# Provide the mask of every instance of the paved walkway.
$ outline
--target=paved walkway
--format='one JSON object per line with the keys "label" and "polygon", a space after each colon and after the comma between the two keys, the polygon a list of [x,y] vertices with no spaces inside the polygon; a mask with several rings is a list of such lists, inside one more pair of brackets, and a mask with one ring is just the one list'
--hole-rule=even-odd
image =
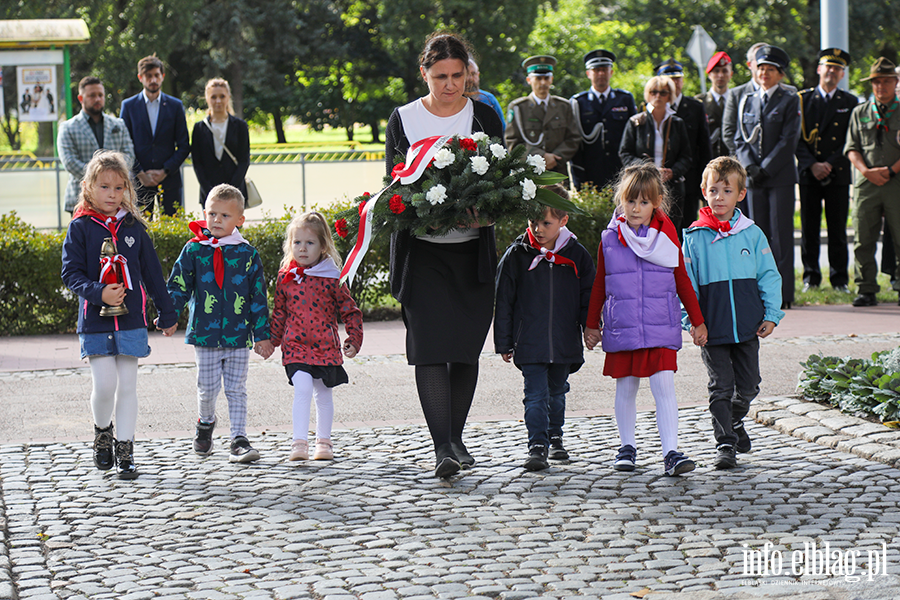
{"label": "paved walkway", "polygon": [[[618,440],[611,412],[611,382],[599,376],[603,353],[593,352],[573,381],[565,436],[573,459],[538,474],[521,470],[526,433],[520,416],[520,375],[493,355],[483,355],[478,395],[465,439],[479,464],[448,482],[432,479],[433,453],[416,402],[411,370],[403,361],[401,324],[367,324],[364,355],[347,364],[352,383],[337,389],[336,461],[286,463],[291,391],[277,362],[255,360],[251,368],[251,438],[263,458],[252,466],[230,465],[221,435],[212,456],[203,460],[190,452],[190,424],[194,417],[192,354],[180,341],[153,337],[154,356],[140,368],[141,415],[136,451],[141,477],[130,483],[92,468],[89,438],[90,373],[78,360],[73,336],[0,340],[0,598],[23,599],[355,599],[494,598],[515,600],[535,597],[674,600],[788,598],[804,600],[900,598],[900,487],[897,483],[900,433],[789,397],[804,358],[812,353],[861,356],[900,345],[900,306],[868,308],[820,307],[794,309],[762,348],[764,388],[748,428],[755,446],[734,471],[715,471],[705,397],[705,374],[696,349],[687,346],[679,356],[680,447],[698,462],[697,470],[681,478],[665,478],[652,411],[638,414],[638,471],[624,475],[609,468]],[[227,412],[222,398],[218,434],[227,434]],[[653,408],[649,392],[642,387],[638,401],[643,409]],[[824,573],[821,559],[827,542],[830,561]]]}

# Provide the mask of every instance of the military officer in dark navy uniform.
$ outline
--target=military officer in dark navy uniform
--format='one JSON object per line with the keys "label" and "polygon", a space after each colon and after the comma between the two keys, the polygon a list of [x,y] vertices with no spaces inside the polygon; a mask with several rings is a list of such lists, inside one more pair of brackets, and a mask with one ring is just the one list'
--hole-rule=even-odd
{"label": "military officer in dark navy uniform", "polygon": [[616,176],[622,166],[617,152],[629,118],[636,113],[635,101],[631,93],[622,89],[610,88],[610,81],[614,68],[615,54],[607,50],[597,49],[584,56],[586,73],[591,83],[591,89],[575,95],[570,101],[581,136],[581,147],[572,160],[572,174],[575,185],[580,189],[583,184],[589,183],[600,189],[609,184]]}
{"label": "military officer in dark navy uniform", "polygon": [[702,103],[707,117],[708,127],[710,134],[711,153],[712,158],[729,155],[730,151],[728,146],[725,142],[722,129],[723,116],[729,84],[733,75],[733,67],[731,58],[727,53],[720,51],[713,55],[707,64],[706,73],[712,83],[712,87],[708,92],[695,96]]}
{"label": "military officer in dark navy uniform", "polygon": [[685,175],[685,188],[684,209],[681,223],[675,223],[678,232],[691,225],[697,219],[702,193],[700,188],[702,173],[711,158],[710,134],[703,104],[697,99],[683,95],[683,66],[672,58],[656,66],[656,75],[669,77],[674,81],[677,96],[670,102],[677,116],[683,120],[687,129],[689,144],[692,156],[691,167]]}
{"label": "military officer in dark navy uniform", "polygon": [[801,230],[802,236],[801,254],[804,270],[803,276],[804,290],[818,287],[822,280],[819,262],[822,205],[824,201],[828,240],[829,281],[833,289],[849,294],[847,222],[849,207],[850,163],[843,153],[852,112],[859,102],[857,96],[837,88],[850,62],[850,54],[838,48],[828,48],[819,52],[818,59],[819,86],[800,91],[801,137],[796,150],[799,174]]}
{"label": "military officer in dark navy uniform", "polygon": [[525,143],[529,155],[539,155],[544,157],[547,168],[568,176],[567,162],[573,157],[579,146],[580,138],[572,109],[566,99],[550,94],[553,78],[553,68],[557,62],[554,57],[544,55],[528,57],[523,63],[532,94],[515,100],[509,105],[504,140],[508,150]]}

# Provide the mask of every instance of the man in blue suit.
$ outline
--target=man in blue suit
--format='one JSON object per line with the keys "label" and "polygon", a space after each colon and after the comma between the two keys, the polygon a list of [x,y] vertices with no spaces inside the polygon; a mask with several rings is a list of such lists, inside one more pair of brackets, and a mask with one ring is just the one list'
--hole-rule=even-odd
{"label": "man in blue suit", "polygon": [[572,176],[577,189],[587,183],[601,189],[614,180],[622,166],[618,153],[619,147],[629,118],[636,113],[635,101],[631,93],[623,89],[612,88],[610,84],[616,58],[614,53],[603,49],[590,51],[584,58],[586,75],[591,82],[591,89],[575,95],[570,100],[581,137],[581,147],[572,159]]}
{"label": "man in blue suit", "polygon": [[138,62],[138,77],[143,87],[142,92],[124,101],[120,115],[131,134],[135,151],[134,171],[139,204],[145,212],[152,213],[155,198],[161,192],[161,207],[165,214],[173,215],[182,203],[183,187],[180,168],[190,151],[189,138],[182,101],[161,92],[161,86],[165,77],[163,62],[154,55],[143,58]]}
{"label": "man in blue suit", "polygon": [[781,48],[767,45],[760,48],[756,54],[758,91],[744,94],[740,99],[737,112],[737,130],[734,139],[737,158],[745,168],[749,177],[748,182],[747,204],[750,218],[763,230],[769,240],[773,256],[782,277],[782,308],[789,308],[794,299],[793,217],[795,200],[794,187],[798,181],[798,173],[794,157],[800,134],[799,96],[780,84],[789,63],[789,57]]}

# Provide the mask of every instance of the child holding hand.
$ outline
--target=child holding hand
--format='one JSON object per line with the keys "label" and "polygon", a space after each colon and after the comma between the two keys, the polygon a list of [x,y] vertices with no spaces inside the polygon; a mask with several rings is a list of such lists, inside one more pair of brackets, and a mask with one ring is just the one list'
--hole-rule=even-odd
{"label": "child holding hand", "polygon": [[[283,258],[277,279],[271,330],[272,344],[282,347],[283,364],[290,384],[294,386],[293,417],[293,439],[289,461],[309,459],[308,438],[312,397],[316,400],[316,441],[313,460],[329,460],[333,458],[331,431],[334,412],[332,388],[348,381],[341,352],[350,359],[357,354],[363,341],[362,314],[350,295],[348,287],[339,282],[341,260],[330,235],[330,228],[322,215],[316,212],[308,212],[295,217],[287,227]],[[349,337],[341,347],[337,325],[339,315]]]}
{"label": "child holding hand", "polygon": [[678,450],[678,411],[674,386],[677,350],[682,346],[680,298],[694,327],[693,338],[695,344],[702,345],[706,340],[706,329],[694,290],[685,270],[684,261],[674,226],[665,213],[668,196],[658,169],[650,162],[623,169],[615,194],[617,207],[607,228],[602,234],[584,338],[586,346],[592,350],[600,341],[606,356],[603,373],[616,379],[615,414],[621,445],[614,464],[615,470],[634,471],[636,461],[636,399],[640,378],[648,377],[656,405],[656,419],[663,450],[665,473],[673,477],[695,469],[695,463]]}
{"label": "child holding hand", "polygon": [[[684,232],[684,253],[688,276],[699,294],[701,311],[708,324],[709,338],[700,353],[709,375],[709,404],[717,450],[714,466],[719,469],[730,469],[737,465],[736,454],[751,451],[751,442],[742,421],[749,411],[750,402],[759,394],[759,339],[769,336],[785,314],[780,308],[782,301],[782,280],[765,234],[736,207],[746,194],[747,173],[739,162],[732,157],[720,157],[708,163],[702,175],[701,188],[708,205],[700,210],[700,218]],[[685,317],[684,327],[690,326]]]}
{"label": "child holding hand", "polygon": [[149,355],[146,306],[147,294],[153,299],[159,314],[156,324],[170,336],[177,324],[177,315],[166,288],[161,266],[144,221],[136,207],[136,197],[125,156],[117,152],[98,151],[86,166],[80,199],[68,228],[62,251],[62,278],[66,286],[79,296],[78,331],[82,358],[88,357],[92,376],[91,406],[94,422],[93,462],[99,470],[110,470],[115,463],[118,478],[129,480],[139,476],[132,456],[137,417],[137,381],[138,359]]}

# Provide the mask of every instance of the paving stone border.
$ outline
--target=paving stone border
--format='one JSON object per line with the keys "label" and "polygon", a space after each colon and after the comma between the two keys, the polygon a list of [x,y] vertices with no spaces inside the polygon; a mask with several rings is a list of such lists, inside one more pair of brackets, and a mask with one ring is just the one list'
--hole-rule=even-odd
{"label": "paving stone border", "polygon": [[900,468],[900,430],[891,429],[881,424],[852,416],[835,409],[797,397],[774,397],[755,400],[751,405],[749,416],[758,422],[786,434],[895,467]]}

